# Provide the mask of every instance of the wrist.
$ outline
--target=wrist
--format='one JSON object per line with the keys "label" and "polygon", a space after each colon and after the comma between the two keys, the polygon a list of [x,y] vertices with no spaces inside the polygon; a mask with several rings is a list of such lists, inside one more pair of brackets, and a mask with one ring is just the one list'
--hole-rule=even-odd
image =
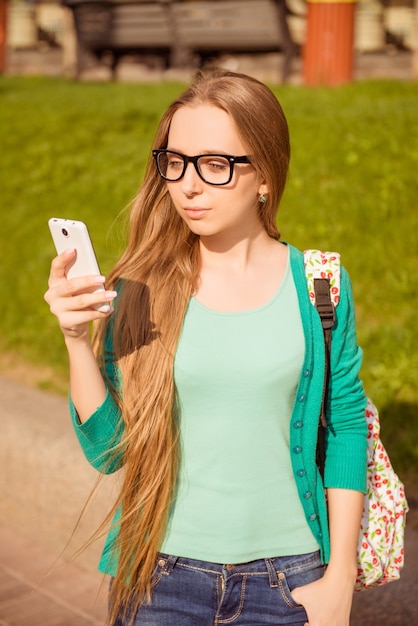
{"label": "wrist", "polygon": [[67,334],[64,335],[64,339],[67,349],[70,354],[75,351],[81,350],[85,351],[87,349],[92,352],[92,346],[89,332],[87,332],[80,334],[75,335]]}
{"label": "wrist", "polygon": [[356,579],[357,573],[357,563],[333,563],[331,560],[328,565],[324,576],[328,579],[332,579],[336,581],[340,581],[341,583],[354,584]]}

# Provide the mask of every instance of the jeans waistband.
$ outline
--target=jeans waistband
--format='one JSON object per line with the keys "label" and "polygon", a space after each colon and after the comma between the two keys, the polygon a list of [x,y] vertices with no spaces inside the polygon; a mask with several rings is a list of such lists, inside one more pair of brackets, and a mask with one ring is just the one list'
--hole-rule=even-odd
{"label": "jeans waistband", "polygon": [[186,557],[181,557],[160,553],[158,559],[158,564],[164,572],[170,573],[176,565],[189,568],[216,574],[222,574],[226,570],[229,574],[260,573],[272,574],[272,570],[285,572],[296,568],[303,567],[312,562],[321,560],[319,550],[315,552],[297,555],[265,558],[238,564],[228,563],[223,564],[194,559]]}

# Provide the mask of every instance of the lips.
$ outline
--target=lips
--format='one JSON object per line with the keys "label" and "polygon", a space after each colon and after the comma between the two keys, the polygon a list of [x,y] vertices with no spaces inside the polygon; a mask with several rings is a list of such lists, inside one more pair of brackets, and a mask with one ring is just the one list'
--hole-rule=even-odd
{"label": "lips", "polygon": [[209,209],[207,209],[196,207],[193,207],[189,208],[184,208],[184,212],[192,219],[199,219],[205,216],[209,211]]}

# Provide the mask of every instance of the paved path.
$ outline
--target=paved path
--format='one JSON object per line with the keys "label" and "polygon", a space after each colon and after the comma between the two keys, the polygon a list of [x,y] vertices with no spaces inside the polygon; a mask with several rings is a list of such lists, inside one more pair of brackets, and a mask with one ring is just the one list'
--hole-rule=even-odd
{"label": "paved path", "polygon": [[103,577],[98,573],[88,572],[74,564],[57,559],[57,555],[42,548],[33,542],[26,539],[11,528],[0,526],[0,626],[103,626],[106,614],[106,584]]}
{"label": "paved path", "polygon": [[98,476],[85,460],[71,427],[65,398],[31,388],[0,376],[0,420],[1,426],[0,449],[0,626],[73,626],[104,625],[106,610],[106,586],[98,596],[103,577],[96,569],[102,541],[97,542],[70,564],[69,559],[87,540],[100,523],[113,502],[111,485],[97,491],[93,502],[86,512],[70,545],[65,552],[67,561],[60,557],[73,532],[79,515]]}

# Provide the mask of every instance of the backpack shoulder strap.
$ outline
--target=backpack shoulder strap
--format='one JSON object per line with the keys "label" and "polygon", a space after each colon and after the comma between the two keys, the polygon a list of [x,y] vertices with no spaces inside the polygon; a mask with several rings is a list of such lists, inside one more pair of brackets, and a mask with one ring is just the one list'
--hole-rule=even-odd
{"label": "backpack shoulder strap", "polygon": [[325,357],[324,380],[319,426],[317,453],[317,462],[323,477],[325,461],[325,429],[327,425],[326,411],[330,371],[332,328],[335,322],[335,308],[338,304],[340,295],[340,255],[335,252],[327,252],[316,250],[305,250],[304,257],[305,273],[311,302],[318,312],[322,323],[325,347]]}
{"label": "backpack shoulder strap", "polygon": [[336,252],[331,252],[309,249],[304,252],[304,258],[305,272],[308,284],[308,289],[311,302],[316,307],[316,297],[314,285],[316,279],[328,279],[330,287],[330,295],[333,305],[337,307],[340,296],[340,254]]}
{"label": "backpack shoulder strap", "polygon": [[[338,304],[340,296],[340,255],[335,252],[327,252],[316,250],[306,250],[304,253],[305,272],[308,284],[308,289],[311,302],[317,310],[320,317],[323,330],[327,354],[326,365],[326,381],[328,377],[329,359],[331,350],[332,328],[335,322],[335,308]],[[325,420],[325,406],[321,414],[321,419]]]}

